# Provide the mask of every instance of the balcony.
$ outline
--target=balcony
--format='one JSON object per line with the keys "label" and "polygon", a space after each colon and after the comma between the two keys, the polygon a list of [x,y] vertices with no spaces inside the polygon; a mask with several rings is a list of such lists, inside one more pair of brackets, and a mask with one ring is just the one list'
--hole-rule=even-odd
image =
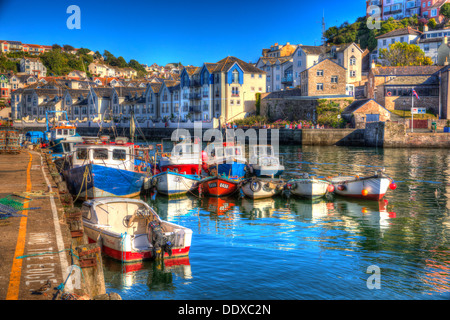
{"label": "balcony", "polygon": [[190,93],[189,96],[189,100],[200,100],[201,98],[201,94],[197,93]]}
{"label": "balcony", "polygon": [[284,77],[283,77],[281,81],[283,83],[288,84],[290,83],[291,85],[293,81],[293,77],[292,75],[288,75]]}
{"label": "balcony", "polygon": [[201,113],[202,111],[202,107],[200,106],[190,106],[189,108],[189,112],[197,113]]}
{"label": "balcony", "polygon": [[201,86],[201,84],[200,80],[191,80],[190,83],[190,87],[197,87]]}

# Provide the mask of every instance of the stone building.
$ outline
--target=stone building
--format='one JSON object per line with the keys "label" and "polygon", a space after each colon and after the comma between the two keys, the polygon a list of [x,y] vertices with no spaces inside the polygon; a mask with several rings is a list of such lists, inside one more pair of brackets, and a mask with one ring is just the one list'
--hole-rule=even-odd
{"label": "stone building", "polygon": [[367,85],[368,98],[373,99],[388,110],[410,110],[412,105],[412,89],[416,91],[421,99],[414,98],[414,106],[430,110],[435,114],[439,114],[441,108],[439,95],[441,86],[440,73],[442,66],[405,66],[401,67],[378,67],[370,69]]}
{"label": "stone building", "polygon": [[366,123],[371,122],[383,121],[387,121],[391,119],[391,112],[378,103],[372,99],[364,99],[355,101],[347,107],[342,111],[342,117],[349,122],[351,122],[354,128],[365,128]]}
{"label": "stone building", "polygon": [[346,69],[330,59],[326,59],[301,72],[301,96],[319,96],[342,95],[346,95]]}

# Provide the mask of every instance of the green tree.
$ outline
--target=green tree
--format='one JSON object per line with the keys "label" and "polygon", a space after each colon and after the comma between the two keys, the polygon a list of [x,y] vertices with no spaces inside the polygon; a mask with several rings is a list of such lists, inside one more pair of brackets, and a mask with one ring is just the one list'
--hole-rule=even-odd
{"label": "green tree", "polygon": [[380,54],[381,58],[386,60],[390,66],[407,66],[428,65],[432,65],[433,61],[428,57],[426,57],[424,53],[420,48],[420,47],[414,44],[410,44],[403,42],[397,42],[390,45],[388,49],[380,49]]}
{"label": "green tree", "polygon": [[435,29],[437,24],[434,18],[431,18],[428,22],[428,27],[432,29]]}
{"label": "green tree", "polygon": [[442,14],[445,18],[445,22],[447,22],[450,18],[450,3],[445,3],[440,9],[440,14]]}

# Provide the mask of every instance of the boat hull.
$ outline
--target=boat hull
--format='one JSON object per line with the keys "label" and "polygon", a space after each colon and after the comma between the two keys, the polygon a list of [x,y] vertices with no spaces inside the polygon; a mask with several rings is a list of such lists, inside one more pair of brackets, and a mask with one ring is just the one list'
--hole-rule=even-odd
{"label": "boat hull", "polygon": [[90,199],[104,197],[136,197],[140,194],[146,174],[132,171],[92,164],[85,165],[62,171],[69,191],[72,195],[77,196],[81,199]]}
{"label": "boat hull", "polygon": [[[386,193],[390,183],[390,178],[374,176],[370,177],[358,179],[352,178],[355,180],[344,180],[338,177],[330,180],[333,185],[335,194],[342,196],[356,198],[372,200],[376,200],[377,201],[382,199]],[[367,190],[367,195],[364,196],[362,193],[362,189]]]}
{"label": "boat hull", "polygon": [[272,197],[281,193],[282,189],[281,187],[268,185],[270,182],[259,180],[251,180],[244,183],[241,188],[245,196],[249,198],[256,199],[260,199]]}
{"label": "boat hull", "polygon": [[185,194],[193,189],[196,184],[200,179],[196,176],[183,174],[178,173],[169,171],[166,171],[156,175],[152,179],[152,183],[155,187],[158,192],[159,193],[170,196],[176,195],[180,195]]}
{"label": "boat hull", "polygon": [[202,182],[202,188],[204,193],[211,196],[217,197],[221,197],[228,196],[232,194],[238,190],[238,186],[239,182],[228,179],[221,177],[212,177]]}
{"label": "boat hull", "polygon": [[[150,245],[145,248],[136,249],[133,244],[133,240],[128,236],[123,237],[120,235],[107,232],[103,229],[84,224],[84,229],[90,243],[99,243],[104,254],[116,260],[124,262],[136,262],[138,261],[154,259],[153,253],[153,249]],[[189,244],[183,247],[176,247],[172,248],[172,257],[177,257],[186,256],[189,254],[192,234],[184,232],[184,243]],[[164,257],[169,257],[169,253],[165,253]],[[144,234],[142,236],[146,237],[148,235]],[[97,239],[101,239],[100,244]]]}
{"label": "boat hull", "polygon": [[305,198],[311,199],[323,197],[328,191],[329,182],[324,180],[310,179],[296,179],[288,182],[288,184],[291,184],[290,191],[293,195]]}

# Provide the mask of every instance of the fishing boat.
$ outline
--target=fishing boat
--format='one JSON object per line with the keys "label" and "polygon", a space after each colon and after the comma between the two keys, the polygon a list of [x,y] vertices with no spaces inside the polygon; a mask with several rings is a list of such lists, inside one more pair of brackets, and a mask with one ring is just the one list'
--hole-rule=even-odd
{"label": "fishing boat", "polygon": [[323,197],[328,192],[332,192],[333,188],[328,181],[320,179],[314,177],[310,178],[308,174],[304,173],[302,178],[298,178],[289,180],[286,184],[286,189],[288,189],[292,195],[310,199]]}
{"label": "fishing boat", "polygon": [[161,153],[159,161],[159,166],[162,172],[169,170],[172,171],[184,174],[192,175],[196,174],[197,175],[201,173],[201,167],[202,163],[200,150],[201,146],[198,140],[194,140],[194,143],[187,141],[184,136],[180,137],[181,142],[174,145],[173,150],[169,153]]}
{"label": "fishing boat", "polygon": [[250,148],[250,156],[249,160],[250,172],[252,172],[258,177],[262,176],[271,177],[273,178],[280,175],[284,172],[284,166],[280,164],[279,157],[275,155],[273,147],[270,145],[257,145]]}
{"label": "fishing boat", "polygon": [[192,174],[184,174],[172,171],[165,171],[152,176],[152,184],[156,189],[159,193],[170,196],[186,194],[188,192],[193,190],[195,186],[200,180],[199,176]]}
{"label": "fishing boat", "polygon": [[67,144],[65,149],[62,142],[79,142],[79,140],[83,138],[76,132],[76,126],[72,125],[67,121],[60,121],[57,125],[53,126],[49,131],[49,148],[53,154],[63,154],[69,152]]}
{"label": "fishing boat", "polygon": [[262,178],[252,177],[252,178],[245,180],[242,184],[241,188],[245,196],[253,199],[257,199],[268,198],[277,195],[282,191],[285,184],[283,180],[279,179],[266,179]]}
{"label": "fishing boat", "polygon": [[120,198],[104,198],[85,201],[82,206],[82,218],[84,229],[90,243],[98,243],[101,247],[104,254],[114,259],[124,262],[134,262],[142,260],[170,257],[187,256],[191,247],[192,233],[191,229],[162,220],[148,204],[141,200]]}
{"label": "fishing boat", "polygon": [[103,136],[102,140],[85,138],[83,143],[74,145],[74,155],[71,163],[67,162],[64,167],[63,174],[70,192],[81,199],[116,196],[121,197],[134,197],[140,194],[147,173],[137,170],[134,161],[134,143],[128,142],[127,138],[120,137],[116,138],[114,143],[106,139],[110,137]]}
{"label": "fishing boat", "polygon": [[236,192],[239,188],[239,180],[233,179],[228,178],[227,176],[213,176],[205,178],[201,182],[201,191],[199,192],[206,194],[210,196],[219,197],[223,197],[231,195]]}
{"label": "fishing boat", "polygon": [[207,147],[208,152],[206,157],[204,157],[206,162],[204,168],[212,177],[218,175],[220,176],[225,175],[229,179],[240,180],[245,176],[247,164],[243,149],[241,145],[236,145],[233,143],[225,143],[223,145],[217,144],[212,144]]}
{"label": "fishing boat", "polygon": [[333,184],[335,194],[342,196],[372,200],[379,200],[383,198],[389,187],[392,191],[396,189],[396,185],[391,178],[384,173],[384,170],[377,170],[374,175],[365,177],[353,176],[341,176],[331,177],[327,180]]}

